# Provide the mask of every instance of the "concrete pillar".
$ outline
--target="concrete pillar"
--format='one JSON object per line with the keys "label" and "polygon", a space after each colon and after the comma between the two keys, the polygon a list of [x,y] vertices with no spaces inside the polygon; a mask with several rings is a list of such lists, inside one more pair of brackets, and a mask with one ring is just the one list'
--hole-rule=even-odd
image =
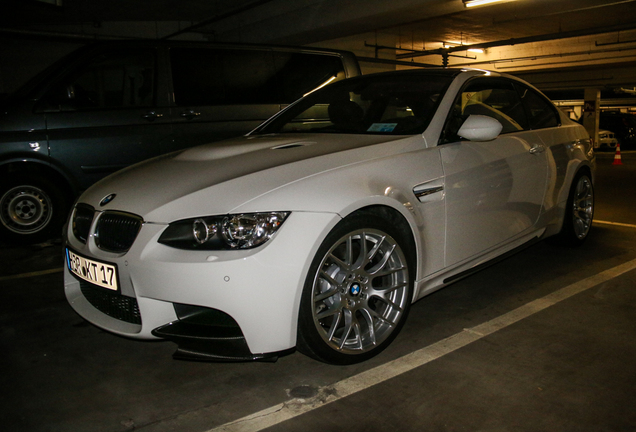
{"label": "concrete pillar", "polygon": [[595,147],[599,146],[599,134],[600,100],[600,89],[592,88],[586,88],[584,95],[583,124],[590,136],[593,138]]}

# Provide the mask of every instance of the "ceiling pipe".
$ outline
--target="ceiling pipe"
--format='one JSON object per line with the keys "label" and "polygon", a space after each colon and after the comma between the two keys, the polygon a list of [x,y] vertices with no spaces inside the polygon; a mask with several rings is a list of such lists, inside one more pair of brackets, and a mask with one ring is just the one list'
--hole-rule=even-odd
{"label": "ceiling pipe", "polygon": [[357,60],[360,62],[372,63],[383,64],[395,65],[416,67],[433,68],[440,68],[443,66],[433,64],[416,62],[410,61],[403,61],[397,60],[372,57],[356,56]]}
{"label": "ceiling pipe", "polygon": [[513,38],[504,40],[451,47],[420,51],[412,53],[395,55],[397,59],[412,58],[431,55],[440,55],[445,56],[452,52],[465,51],[468,49],[485,49],[502,46],[509,46],[528,43],[539,42],[562,39],[577,37],[594,35],[618,31],[631,30],[636,29],[636,23],[628,23],[630,24],[617,25],[609,27],[598,28],[555,33],[521,38]]}
{"label": "ceiling pipe", "polygon": [[[553,54],[533,55],[529,56],[500,59],[483,60],[481,61],[457,64],[452,65],[455,67],[468,67],[481,64],[492,64],[496,65],[502,63],[511,63],[525,61],[533,61],[542,59],[571,57],[576,56],[589,56],[602,54],[628,52],[636,50],[636,46],[632,48],[610,48],[595,50],[576,51],[572,52]],[[604,58],[590,58],[574,61],[578,63],[617,58],[615,57],[608,57]],[[636,54],[628,55],[625,57],[634,57]],[[534,65],[528,65],[525,67],[536,66]],[[549,64],[560,64],[552,62]],[[559,62],[563,64],[567,62]]]}
{"label": "ceiling pipe", "polygon": [[617,61],[621,60],[626,61],[631,61],[636,58],[636,54],[628,54],[630,55],[601,57],[600,58],[576,60],[544,63],[525,65],[496,67],[496,70],[512,70],[519,71],[523,68],[528,69],[528,68],[537,69],[545,67],[555,68],[558,67],[570,67],[587,63],[586,66],[592,66],[596,64],[603,64],[598,62],[611,61]]}

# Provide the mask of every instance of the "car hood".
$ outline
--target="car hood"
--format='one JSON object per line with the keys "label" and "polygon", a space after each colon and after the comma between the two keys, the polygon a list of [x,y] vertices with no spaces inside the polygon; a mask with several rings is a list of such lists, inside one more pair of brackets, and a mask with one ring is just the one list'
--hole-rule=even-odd
{"label": "car hood", "polygon": [[[228,213],[245,202],[285,185],[315,174],[397,151],[400,146],[383,146],[382,144],[399,140],[404,141],[404,137],[368,135],[293,135],[248,136],[204,145],[158,157],[124,169],[96,183],[81,196],[80,201],[101,210],[118,210],[138,214],[148,222],[168,222],[181,218],[204,215]],[[114,195],[114,199],[102,205],[105,197]]]}

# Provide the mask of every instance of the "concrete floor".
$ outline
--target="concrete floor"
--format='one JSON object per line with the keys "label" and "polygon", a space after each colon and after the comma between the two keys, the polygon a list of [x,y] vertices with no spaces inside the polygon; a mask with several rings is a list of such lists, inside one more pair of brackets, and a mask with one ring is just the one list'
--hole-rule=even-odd
{"label": "concrete floor", "polygon": [[[222,430],[315,431],[636,431],[636,270],[630,270],[636,257],[636,227],[596,223],[587,243],[579,249],[560,248],[541,243],[416,303],[400,336],[383,354],[363,364],[343,367],[322,364],[296,353],[271,363],[214,364],[173,361],[171,355],[175,347],[171,342],[140,342],[117,337],[87,324],[68,307],[62,291],[62,255],[60,243],[18,248],[4,246],[0,252],[0,288],[3,302],[0,308],[0,368],[0,431],[145,431],[208,431],[258,412],[260,420],[227,426]],[[475,331],[468,331],[528,305],[604,273],[622,265],[624,272],[618,276],[610,275],[575,294],[503,328],[391,378],[365,378],[362,374],[374,368],[389,373],[414,352],[421,352]],[[623,153],[623,166],[612,166],[613,155],[599,156],[596,220],[636,225],[636,154]],[[364,389],[343,397],[346,380],[353,377]]]}

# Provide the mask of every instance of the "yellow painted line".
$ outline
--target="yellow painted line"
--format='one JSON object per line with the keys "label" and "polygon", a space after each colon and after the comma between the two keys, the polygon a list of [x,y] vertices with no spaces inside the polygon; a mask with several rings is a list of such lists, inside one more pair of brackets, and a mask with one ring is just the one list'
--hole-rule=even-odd
{"label": "yellow painted line", "polygon": [[27,278],[35,277],[45,275],[62,272],[64,268],[57,268],[53,269],[45,270],[33,272],[20,274],[5,276],[0,276],[0,282],[10,280],[20,279]]}
{"label": "yellow painted line", "polygon": [[598,220],[593,220],[593,223],[618,226],[633,228],[636,228],[636,225],[634,224],[629,224],[614,222]]}
{"label": "yellow painted line", "polygon": [[629,271],[636,269],[636,260],[633,260],[560,289],[546,296],[533,301],[489,321],[463,331],[414,352],[331,385],[319,388],[317,395],[309,399],[292,399],[234,421],[212,429],[206,432],[257,432],[304,414],[410,371],[457,350],[571,297],[615,278]]}

